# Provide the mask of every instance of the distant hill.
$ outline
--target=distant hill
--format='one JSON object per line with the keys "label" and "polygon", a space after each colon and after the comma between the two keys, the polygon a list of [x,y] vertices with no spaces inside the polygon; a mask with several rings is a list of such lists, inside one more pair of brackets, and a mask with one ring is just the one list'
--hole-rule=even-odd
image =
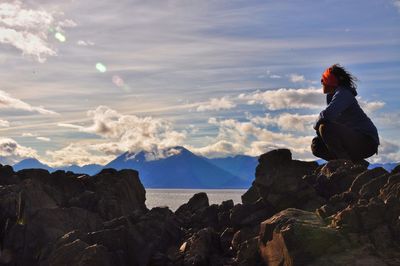
{"label": "distant hill", "polygon": [[183,147],[175,147],[171,149],[179,151],[178,153],[163,159],[151,160],[145,160],[152,155],[142,151],[136,154],[126,153],[123,154],[105,166],[103,168],[114,168],[118,170],[126,168],[135,169],[139,171],[140,178],[145,187],[152,188],[242,188],[247,188],[251,182],[243,180],[237,176],[216,166],[203,157],[194,154]]}
{"label": "distant hill", "polygon": [[258,164],[258,157],[255,157],[243,155],[237,155],[232,157],[205,159],[218,167],[242,179],[242,180],[246,180],[250,181],[254,180],[256,167]]}
{"label": "distant hill", "polygon": [[377,163],[373,164],[370,164],[368,168],[368,169],[372,169],[378,167],[382,167],[389,172],[391,172],[396,166],[400,164],[400,163]]}
{"label": "distant hill", "polygon": [[70,172],[86,174],[90,175],[94,175],[100,172],[103,168],[103,166],[102,165],[94,164],[90,164],[88,165],[80,166],[74,165],[63,167],[57,168],[57,170],[72,171]]}
{"label": "distant hill", "polygon": [[18,171],[24,169],[36,168],[45,169],[51,172],[55,171],[55,169],[47,165],[42,163],[38,160],[34,158],[28,158],[23,160],[18,163],[14,164],[13,167],[14,171]]}
{"label": "distant hill", "polygon": [[[150,152],[131,153],[127,152],[122,154],[108,164],[104,166],[96,164],[81,166],[74,165],[54,168],[42,163],[34,158],[25,159],[13,166],[15,171],[30,168],[38,168],[45,169],[51,172],[59,170],[71,171],[75,173],[94,175],[101,171],[104,168],[114,168],[118,170],[125,169],[134,169],[138,171],[141,181],[145,187],[150,188],[237,188],[248,188],[254,179],[256,166],[258,165],[258,158],[249,156],[241,155],[223,158],[215,158],[211,159],[196,155],[183,147],[173,147],[164,151],[172,155],[165,158],[155,159],[157,156]],[[371,164],[368,168],[383,167],[389,172],[399,163],[386,163],[384,164]],[[322,160],[318,160],[319,164],[326,162]]]}

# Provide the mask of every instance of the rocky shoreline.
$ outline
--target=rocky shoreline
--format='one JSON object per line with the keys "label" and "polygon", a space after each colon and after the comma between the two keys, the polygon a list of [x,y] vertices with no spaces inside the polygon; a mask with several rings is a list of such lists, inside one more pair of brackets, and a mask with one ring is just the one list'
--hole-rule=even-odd
{"label": "rocky shoreline", "polygon": [[145,190],[136,171],[106,169],[93,176],[75,174],[71,172],[58,171],[51,174],[47,170],[31,169],[14,172],[11,166],[0,166],[0,265],[102,265],[106,266],[145,265],[400,265],[400,165],[390,173],[382,168],[367,170],[365,165],[355,165],[349,161],[341,160],[331,161],[324,165],[292,159],[290,151],[285,149],[270,151],[260,156],[253,184],[242,197],[242,203],[234,205],[232,200],[210,205],[206,193],[198,193],[174,212],[166,208],[154,208],[150,210],[145,205]]}

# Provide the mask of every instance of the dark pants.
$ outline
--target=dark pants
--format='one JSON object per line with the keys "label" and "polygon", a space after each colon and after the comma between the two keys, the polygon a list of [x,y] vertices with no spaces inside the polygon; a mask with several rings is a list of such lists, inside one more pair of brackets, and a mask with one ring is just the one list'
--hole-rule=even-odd
{"label": "dark pants", "polygon": [[348,159],[356,162],[369,157],[377,152],[377,146],[378,146],[372,138],[364,134],[354,130],[344,125],[331,122],[320,124],[317,133],[318,136],[312,140],[311,149],[314,155],[327,161],[335,159]]}

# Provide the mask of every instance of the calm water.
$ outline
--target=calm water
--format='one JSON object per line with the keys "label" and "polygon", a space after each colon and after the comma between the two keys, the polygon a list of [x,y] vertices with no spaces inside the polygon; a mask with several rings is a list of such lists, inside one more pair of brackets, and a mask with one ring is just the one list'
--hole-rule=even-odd
{"label": "calm water", "polygon": [[195,193],[202,192],[206,192],[208,196],[210,204],[219,204],[223,201],[231,199],[236,203],[241,203],[241,196],[247,191],[244,189],[215,189],[209,190],[187,189],[146,189],[146,206],[150,209],[154,207],[161,206],[166,206],[174,211],[180,206],[188,201]]}

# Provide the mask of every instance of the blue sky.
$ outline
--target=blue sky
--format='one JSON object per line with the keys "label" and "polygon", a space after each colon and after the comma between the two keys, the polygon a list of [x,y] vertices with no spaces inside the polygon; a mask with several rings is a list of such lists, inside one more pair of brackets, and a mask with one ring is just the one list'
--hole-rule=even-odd
{"label": "blue sky", "polygon": [[340,63],[359,78],[359,101],[378,128],[382,144],[378,155],[371,158],[373,162],[400,161],[399,129],[400,39],[400,1],[384,0],[358,1],[206,1],[120,1],[92,0],[84,1],[68,0],[60,2],[46,0],[24,1],[6,1],[0,3],[0,109],[0,154],[3,163],[11,163],[32,156],[52,165],[105,163],[124,151],[152,150],[161,156],[164,148],[176,145],[183,145],[198,154],[211,157],[245,154],[257,156],[271,149],[285,147],[291,149],[296,159],[317,159],[311,155],[309,146],[313,135],[312,123],[325,104],[319,82],[322,71],[331,64]]}

